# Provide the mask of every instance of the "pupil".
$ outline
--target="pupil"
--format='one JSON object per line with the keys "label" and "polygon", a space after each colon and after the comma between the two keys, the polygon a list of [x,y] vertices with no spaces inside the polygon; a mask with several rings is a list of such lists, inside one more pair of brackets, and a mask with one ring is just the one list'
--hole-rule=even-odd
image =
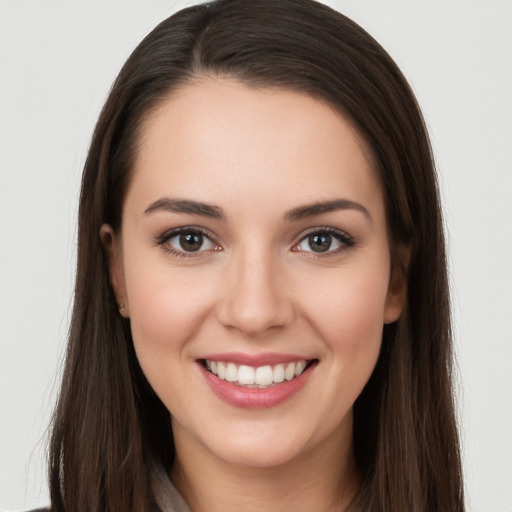
{"label": "pupil", "polygon": [[324,252],[328,251],[331,245],[331,236],[327,234],[316,234],[309,236],[308,242],[311,248],[314,252]]}
{"label": "pupil", "polygon": [[180,235],[180,244],[182,248],[186,251],[192,252],[197,251],[201,248],[203,241],[203,235],[196,233],[186,233]]}

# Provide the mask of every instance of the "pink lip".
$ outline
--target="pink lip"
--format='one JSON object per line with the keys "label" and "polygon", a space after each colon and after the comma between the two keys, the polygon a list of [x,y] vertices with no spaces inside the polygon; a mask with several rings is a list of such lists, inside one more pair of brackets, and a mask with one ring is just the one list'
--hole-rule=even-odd
{"label": "pink lip", "polygon": [[283,364],[302,361],[308,359],[303,356],[295,354],[266,353],[254,354],[249,354],[234,352],[230,353],[220,353],[207,355],[201,358],[205,360],[225,362],[232,362],[238,365],[245,365],[255,367],[270,365]]}
{"label": "pink lip", "polygon": [[[271,387],[261,389],[257,388],[246,388],[227,381],[220,378],[210,372],[199,362],[200,368],[208,384],[214,393],[221,399],[231,405],[241,408],[268,408],[276,406],[284,402],[289,399],[301,390],[307,382],[316,364],[311,365],[300,375],[289,381],[277,384]],[[291,359],[291,361],[303,360],[303,358]],[[226,361],[226,359],[218,359],[221,361]],[[223,358],[227,355],[223,353]]]}

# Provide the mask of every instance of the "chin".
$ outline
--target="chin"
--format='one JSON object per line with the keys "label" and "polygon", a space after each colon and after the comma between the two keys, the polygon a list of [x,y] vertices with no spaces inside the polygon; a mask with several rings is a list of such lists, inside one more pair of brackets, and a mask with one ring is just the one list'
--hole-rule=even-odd
{"label": "chin", "polygon": [[259,468],[269,468],[281,466],[295,460],[307,449],[307,445],[312,441],[310,432],[293,432],[293,429],[278,425],[261,422],[257,424],[238,426],[234,429],[227,429],[225,424],[213,438],[203,440],[203,446],[217,458],[235,466]]}
{"label": "chin", "polygon": [[224,446],[222,452],[217,453],[217,456],[222,459],[227,463],[237,466],[249,468],[258,468],[267,469],[282,466],[291,462],[298,457],[300,451],[299,447],[289,445],[285,446],[281,445],[279,449],[269,446],[262,448],[261,444],[248,446],[246,443],[242,446],[237,444],[229,447]]}

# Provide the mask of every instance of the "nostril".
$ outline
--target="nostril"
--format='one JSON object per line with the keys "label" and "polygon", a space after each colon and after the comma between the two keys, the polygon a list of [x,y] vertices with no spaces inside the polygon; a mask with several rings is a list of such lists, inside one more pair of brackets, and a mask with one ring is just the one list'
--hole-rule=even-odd
{"label": "nostril", "polygon": [[285,299],[278,301],[269,299],[265,300],[257,297],[246,296],[242,298],[235,298],[220,305],[217,310],[218,314],[217,316],[221,324],[228,328],[236,330],[253,337],[261,334],[270,329],[281,328],[289,325],[292,320],[294,315],[292,306]]}

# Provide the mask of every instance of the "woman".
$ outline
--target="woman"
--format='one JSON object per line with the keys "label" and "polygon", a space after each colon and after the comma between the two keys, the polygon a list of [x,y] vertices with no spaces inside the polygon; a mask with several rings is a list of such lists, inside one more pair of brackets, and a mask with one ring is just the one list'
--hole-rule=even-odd
{"label": "woman", "polygon": [[357,25],[331,9],[308,0],[260,1],[223,0],[185,9],[160,24],[131,55],[114,84],[97,125],[83,175],[79,217],[78,264],[73,316],[61,394],[54,418],[50,468],[52,510],[317,510],[462,511],[463,505],[460,462],[452,396],[449,308],[442,224],[430,146],[419,108],[403,76],[383,49]]}

